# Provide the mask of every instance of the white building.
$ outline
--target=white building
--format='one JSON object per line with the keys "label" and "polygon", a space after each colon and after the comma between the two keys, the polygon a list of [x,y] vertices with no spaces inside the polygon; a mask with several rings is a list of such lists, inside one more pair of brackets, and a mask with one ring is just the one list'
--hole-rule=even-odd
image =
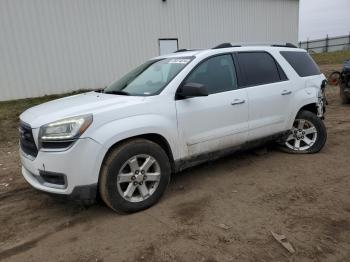
{"label": "white building", "polygon": [[73,90],[97,88],[102,87],[119,77],[148,58],[156,56],[163,52],[168,52],[183,48],[195,49],[212,47],[224,42],[285,42],[298,43],[298,22],[299,0],[0,0],[0,101],[68,92]]}

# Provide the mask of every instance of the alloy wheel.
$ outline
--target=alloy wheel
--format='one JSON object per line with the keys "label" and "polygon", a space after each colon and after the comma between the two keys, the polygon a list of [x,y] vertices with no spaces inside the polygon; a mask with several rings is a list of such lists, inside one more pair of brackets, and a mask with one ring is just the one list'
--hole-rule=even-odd
{"label": "alloy wheel", "polygon": [[151,196],[156,190],[159,184],[161,173],[159,164],[156,159],[149,155],[145,154],[141,154],[132,157],[124,163],[119,171],[117,181],[117,186],[119,194],[126,200],[130,202],[139,202],[143,201]]}
{"label": "alloy wheel", "polygon": [[317,135],[318,135],[316,127],[309,121],[304,119],[296,119],[294,122],[293,126],[287,139],[286,140],[285,145],[289,148],[296,151],[302,151],[307,150],[313,146],[317,139]]}

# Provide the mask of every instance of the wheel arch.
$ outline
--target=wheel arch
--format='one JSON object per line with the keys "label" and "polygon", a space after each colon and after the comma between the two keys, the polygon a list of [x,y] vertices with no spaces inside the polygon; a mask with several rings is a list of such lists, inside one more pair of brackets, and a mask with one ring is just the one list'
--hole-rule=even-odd
{"label": "wheel arch", "polygon": [[304,103],[298,106],[297,109],[298,110],[293,111],[290,116],[291,117],[287,125],[286,130],[289,130],[293,125],[294,121],[297,117],[300,112],[304,111],[308,111],[314,113],[316,116],[318,111],[317,106],[317,102],[308,100],[309,101],[304,101]]}
{"label": "wheel arch", "polygon": [[300,112],[305,111],[309,111],[317,115],[317,102],[313,100],[309,100],[305,101],[302,101],[304,102],[296,106],[295,111],[291,112],[290,117],[290,118],[287,123],[286,130],[289,130],[293,125],[294,121],[297,117]]}
{"label": "wheel arch", "polygon": [[296,116],[302,111],[309,111],[317,115],[318,112],[317,105],[316,103],[310,103],[308,104],[307,104],[301,107],[297,113]]}
{"label": "wheel arch", "polygon": [[125,143],[132,140],[141,138],[144,139],[151,141],[157,144],[164,150],[168,157],[170,162],[172,172],[175,172],[175,163],[173,153],[171,147],[169,143],[165,137],[157,133],[147,133],[143,134],[137,135],[122,139],[116,142],[110,146],[104,155],[100,169],[101,171],[102,166],[106,159],[113,150],[117,147],[123,143]]}

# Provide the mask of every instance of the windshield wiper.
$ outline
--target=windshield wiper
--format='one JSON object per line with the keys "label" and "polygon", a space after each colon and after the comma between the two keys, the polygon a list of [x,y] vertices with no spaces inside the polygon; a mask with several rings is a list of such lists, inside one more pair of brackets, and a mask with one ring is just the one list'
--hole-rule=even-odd
{"label": "windshield wiper", "polygon": [[103,92],[105,88],[102,88],[94,90],[94,92],[103,93]]}
{"label": "windshield wiper", "polygon": [[119,90],[110,90],[112,91],[107,91],[103,93],[109,94],[122,95],[130,96],[129,95],[131,94],[125,91]]}

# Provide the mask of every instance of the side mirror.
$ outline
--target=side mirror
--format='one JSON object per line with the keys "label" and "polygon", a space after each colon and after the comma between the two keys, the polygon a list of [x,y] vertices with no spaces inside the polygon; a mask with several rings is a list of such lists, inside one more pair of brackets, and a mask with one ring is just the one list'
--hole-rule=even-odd
{"label": "side mirror", "polygon": [[180,87],[180,88],[177,93],[177,97],[181,99],[193,97],[206,96],[208,96],[209,95],[207,87],[202,84],[198,83],[187,83]]}

